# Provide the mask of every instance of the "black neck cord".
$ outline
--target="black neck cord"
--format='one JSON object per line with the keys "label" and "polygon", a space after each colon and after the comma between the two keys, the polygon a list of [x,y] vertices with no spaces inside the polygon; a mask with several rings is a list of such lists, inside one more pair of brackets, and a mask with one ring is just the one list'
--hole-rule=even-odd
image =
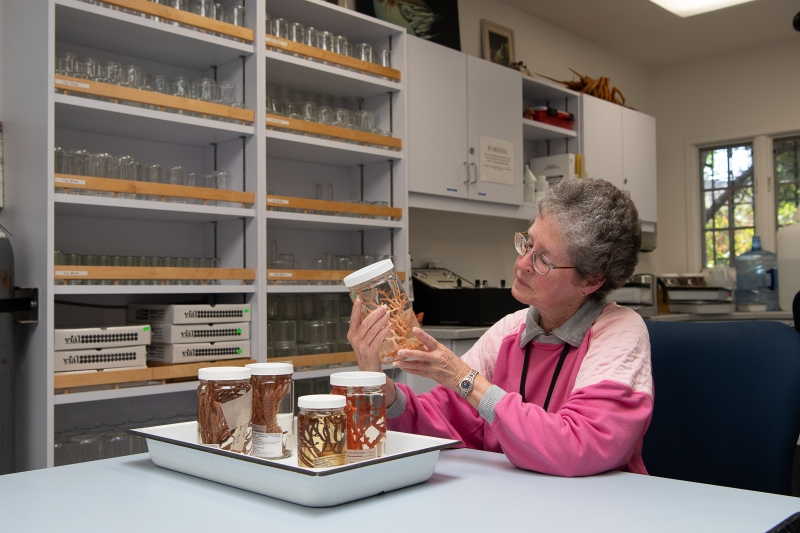
{"label": "black neck cord", "polygon": [[[543,407],[544,411],[547,412],[553,391],[564,362],[571,346],[567,343],[565,343],[558,362],[553,374],[548,392]],[[522,374],[520,380],[520,394],[522,398],[522,403],[526,402],[525,390],[532,343],[532,341],[526,345],[525,357],[523,365]]]}

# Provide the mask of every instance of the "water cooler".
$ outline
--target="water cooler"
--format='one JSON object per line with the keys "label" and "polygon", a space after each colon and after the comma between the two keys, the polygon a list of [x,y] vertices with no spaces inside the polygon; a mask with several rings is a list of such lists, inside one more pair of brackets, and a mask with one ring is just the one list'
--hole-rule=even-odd
{"label": "water cooler", "polygon": [[737,309],[741,311],[779,311],[778,294],[778,264],[776,254],[762,249],[760,237],[754,236],[751,250],[741,255],[736,257],[736,299]]}

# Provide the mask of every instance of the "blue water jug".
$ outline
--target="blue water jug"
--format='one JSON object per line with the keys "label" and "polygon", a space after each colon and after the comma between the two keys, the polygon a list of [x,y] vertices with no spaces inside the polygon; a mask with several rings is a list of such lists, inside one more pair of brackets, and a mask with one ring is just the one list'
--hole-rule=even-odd
{"label": "blue water jug", "polygon": [[751,250],[737,257],[735,263],[737,279],[736,301],[738,307],[750,304],[766,304],[768,312],[779,310],[778,280],[777,265],[777,254],[761,249],[760,236],[754,236]]}

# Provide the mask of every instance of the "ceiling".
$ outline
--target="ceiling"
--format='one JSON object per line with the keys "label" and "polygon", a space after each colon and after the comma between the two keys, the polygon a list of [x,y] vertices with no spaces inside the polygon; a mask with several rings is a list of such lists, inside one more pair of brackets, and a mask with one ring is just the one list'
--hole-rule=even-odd
{"label": "ceiling", "polygon": [[792,19],[800,9],[800,4],[795,0],[760,0],[687,18],[681,18],[646,0],[501,0],[506,4],[620,53],[647,65],[656,66],[707,55],[751,47],[776,41],[800,37],[792,28]]}

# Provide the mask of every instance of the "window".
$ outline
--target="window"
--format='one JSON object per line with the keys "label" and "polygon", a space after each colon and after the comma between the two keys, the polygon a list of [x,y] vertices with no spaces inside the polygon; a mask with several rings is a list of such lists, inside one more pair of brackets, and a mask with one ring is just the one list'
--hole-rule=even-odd
{"label": "window", "polygon": [[777,228],[793,223],[793,217],[800,201],[800,169],[798,165],[798,151],[800,143],[800,136],[795,138],[775,140],[773,149],[774,153],[775,175],[775,193],[777,224]]}
{"label": "window", "polygon": [[735,145],[700,149],[700,158],[702,185],[702,213],[704,250],[703,265],[709,269],[719,265],[734,266],[736,256],[750,250],[755,229],[755,216],[753,166],[753,143],[740,143]]}

